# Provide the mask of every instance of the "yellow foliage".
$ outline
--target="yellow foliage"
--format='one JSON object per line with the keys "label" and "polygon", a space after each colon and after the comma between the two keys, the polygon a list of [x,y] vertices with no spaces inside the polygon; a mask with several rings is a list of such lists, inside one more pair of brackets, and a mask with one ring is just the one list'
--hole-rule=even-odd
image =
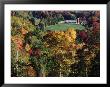
{"label": "yellow foliage", "polygon": [[77,45],[76,49],[82,49],[82,48],[85,44],[86,43],[82,43]]}
{"label": "yellow foliage", "polygon": [[30,55],[24,50],[22,50],[18,52],[18,61],[22,61],[27,64],[30,64],[29,57]]}
{"label": "yellow foliage", "polygon": [[[22,29],[22,27],[26,30],[28,30],[24,32],[31,31],[33,31],[35,26],[33,25],[32,24],[29,20],[25,19],[24,19],[21,17],[12,16],[11,19],[12,30],[14,27],[17,28],[17,26],[21,26],[18,28]],[[23,29],[23,31],[24,31],[24,30]]]}
{"label": "yellow foliage", "polygon": [[28,51],[31,49],[31,48],[29,44],[26,44],[25,48],[27,52]]}
{"label": "yellow foliage", "polygon": [[71,38],[75,40],[76,38],[76,32],[74,28],[68,28],[66,32]]}
{"label": "yellow foliage", "polygon": [[67,64],[71,65],[72,63],[73,65],[74,61],[70,59],[64,59],[63,61]]}

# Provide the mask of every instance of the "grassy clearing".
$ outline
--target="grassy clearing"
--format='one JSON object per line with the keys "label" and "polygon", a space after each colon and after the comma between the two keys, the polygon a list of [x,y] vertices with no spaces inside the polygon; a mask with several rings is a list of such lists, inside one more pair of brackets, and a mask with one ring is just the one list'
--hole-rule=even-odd
{"label": "grassy clearing", "polygon": [[67,23],[69,24],[61,24],[51,25],[46,27],[46,30],[53,30],[51,31],[58,30],[63,30],[64,31],[69,28],[74,28],[80,30],[86,29],[85,28],[85,27],[81,25],[77,24]]}

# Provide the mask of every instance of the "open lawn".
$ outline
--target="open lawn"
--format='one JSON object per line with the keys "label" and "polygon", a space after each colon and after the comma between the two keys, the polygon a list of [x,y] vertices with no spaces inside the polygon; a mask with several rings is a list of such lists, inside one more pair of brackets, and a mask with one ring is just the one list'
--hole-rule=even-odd
{"label": "open lawn", "polygon": [[65,24],[61,24],[51,25],[46,27],[46,30],[54,30],[52,31],[57,30],[63,30],[64,31],[69,28],[74,28],[80,30],[86,29],[85,28],[85,27],[79,24],[68,23],[68,25],[66,22]]}

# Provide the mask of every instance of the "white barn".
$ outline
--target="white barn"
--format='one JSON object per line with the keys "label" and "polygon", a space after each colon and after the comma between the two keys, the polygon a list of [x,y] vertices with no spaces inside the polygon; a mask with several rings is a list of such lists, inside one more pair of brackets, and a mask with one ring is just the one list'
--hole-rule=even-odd
{"label": "white barn", "polygon": [[78,17],[76,20],[67,20],[58,22],[58,24],[69,23],[80,24],[80,21]]}

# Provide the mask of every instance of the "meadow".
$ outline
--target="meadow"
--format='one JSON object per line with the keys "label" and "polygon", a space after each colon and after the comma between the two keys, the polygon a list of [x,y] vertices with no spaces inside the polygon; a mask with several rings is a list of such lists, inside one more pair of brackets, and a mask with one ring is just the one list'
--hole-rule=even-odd
{"label": "meadow", "polygon": [[54,30],[60,31],[58,30],[64,31],[68,29],[68,28],[72,28],[80,30],[82,30],[86,28],[80,24],[68,23],[66,24],[65,22],[64,24],[60,24],[52,25],[46,27],[46,31],[47,30],[55,31]]}

